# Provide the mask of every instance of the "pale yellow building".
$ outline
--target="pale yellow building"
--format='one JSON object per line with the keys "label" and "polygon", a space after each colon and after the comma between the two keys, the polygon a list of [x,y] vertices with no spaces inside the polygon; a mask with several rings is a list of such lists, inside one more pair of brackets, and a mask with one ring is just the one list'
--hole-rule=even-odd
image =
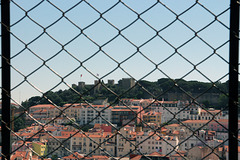
{"label": "pale yellow building", "polygon": [[148,111],[150,112],[145,113],[141,116],[143,116],[143,121],[146,123],[152,123],[157,125],[158,126],[162,125],[161,124],[161,117],[162,113],[160,112]]}
{"label": "pale yellow building", "polygon": [[45,156],[47,153],[47,145],[45,143],[33,141],[32,144],[33,149],[37,154],[39,156]]}

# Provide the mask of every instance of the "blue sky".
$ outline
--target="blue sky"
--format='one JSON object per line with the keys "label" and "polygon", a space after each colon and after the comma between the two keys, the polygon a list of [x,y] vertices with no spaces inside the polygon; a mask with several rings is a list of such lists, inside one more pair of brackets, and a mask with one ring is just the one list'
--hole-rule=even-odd
{"label": "blue sky", "polygon": [[[11,42],[12,66],[18,70],[21,74],[12,69],[12,93],[13,99],[19,102],[26,100],[32,96],[41,95],[35,88],[25,82],[18,86],[24,80],[24,76],[28,76],[27,80],[42,92],[48,91],[61,81],[60,77],[64,77],[64,82],[70,85],[79,81],[84,81],[88,84],[92,84],[96,77],[103,78],[106,83],[108,79],[114,79],[116,83],[119,79],[131,76],[138,80],[144,77],[144,80],[152,81],[156,81],[157,79],[169,77],[174,79],[183,77],[186,80],[193,80],[209,82],[208,78],[213,81],[221,80],[223,82],[227,81],[228,65],[229,42],[228,44],[229,32],[225,26],[229,26],[229,9],[217,18],[221,23],[216,21],[202,31],[202,29],[216,18],[211,14],[218,15],[229,7],[229,1],[223,0],[200,0],[199,3],[185,13],[180,14],[196,2],[192,0],[163,0],[155,6],[151,8],[156,2],[156,0],[122,0],[122,4],[115,0],[86,0],[74,7],[80,1],[70,0],[53,0],[49,1],[56,7],[45,1],[32,10],[30,9],[41,1],[23,0],[14,0],[11,4],[11,31],[16,37],[12,36]],[[195,64],[204,76],[195,70],[186,76],[184,76],[192,70]],[[124,71],[118,68],[112,74],[106,75],[118,66],[119,62]],[[66,89],[66,85],[63,83],[53,90]],[[33,73],[31,73],[42,65],[44,60],[49,68],[45,66]],[[205,61],[202,61],[214,52],[215,49],[217,54],[215,54]],[[138,18],[137,12],[144,21],[140,20],[134,21]],[[197,31],[199,37],[192,38]],[[22,10],[28,11],[28,17],[24,17],[26,13]],[[176,19],[176,15],[182,14],[179,17],[180,21]],[[183,46],[182,45],[191,38],[190,42]],[[166,28],[162,29],[175,20],[177,20]],[[63,10],[66,17],[61,18]],[[212,14],[207,11],[202,6],[206,7]],[[156,37],[156,31],[161,31],[157,34],[160,35]],[[46,33],[43,33],[43,28],[46,28]],[[80,62],[82,62],[84,67],[80,67]],[[153,71],[150,75],[146,76],[150,71]],[[156,67],[158,63],[158,70],[154,70]],[[179,53],[174,53],[176,48]],[[120,29],[122,35],[118,35]],[[103,18],[99,18],[101,13]],[[28,44],[26,49],[24,44]],[[136,54],[128,59],[132,54]],[[65,50],[61,49],[63,45]],[[147,12],[143,12],[149,8]],[[18,21],[23,17],[22,21]],[[34,41],[35,37],[39,37]],[[151,26],[146,25],[145,22]],[[186,27],[185,24],[191,28]],[[104,20],[105,18],[109,23]],[[111,42],[110,40],[115,37]]]}

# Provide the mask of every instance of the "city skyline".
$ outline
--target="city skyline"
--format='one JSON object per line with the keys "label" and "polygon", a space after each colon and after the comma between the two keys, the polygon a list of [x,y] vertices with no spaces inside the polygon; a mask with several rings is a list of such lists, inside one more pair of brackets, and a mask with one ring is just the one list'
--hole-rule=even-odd
{"label": "city skyline", "polygon": [[[26,82],[29,82],[43,93],[54,88],[54,91],[69,88],[63,83],[55,88],[53,87],[62,82],[62,80],[70,86],[80,81],[84,81],[89,84],[98,78],[106,82],[108,78],[116,81],[122,78],[130,78],[130,75],[137,80],[144,79],[142,80],[155,81],[161,78],[171,78],[173,79],[182,78],[186,80],[195,80],[205,82],[221,80],[219,81],[225,82],[228,78],[228,50],[229,30],[225,27],[229,26],[229,2],[223,1],[200,1],[197,3],[194,1],[161,1],[157,5],[155,0],[138,2],[134,1],[103,1],[99,2],[93,1],[83,1],[80,3],[73,1],[51,1],[51,3],[45,1],[37,5],[41,1],[22,1],[16,0],[11,3],[11,11],[12,53],[11,58],[12,66],[18,71],[12,70],[12,96],[15,101],[20,102],[36,95],[42,95],[38,91]],[[157,37],[155,31],[159,31]],[[41,68],[35,72],[34,72],[37,68]],[[36,8],[30,9],[36,5]],[[216,20],[214,15],[218,16]]]}

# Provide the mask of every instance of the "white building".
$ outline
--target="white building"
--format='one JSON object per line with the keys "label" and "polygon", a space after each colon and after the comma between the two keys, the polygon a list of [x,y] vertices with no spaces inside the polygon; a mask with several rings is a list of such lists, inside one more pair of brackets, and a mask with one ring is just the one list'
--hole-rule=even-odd
{"label": "white building", "polygon": [[164,155],[171,155],[175,154],[178,149],[179,148],[175,146],[178,146],[179,140],[178,142],[178,137],[174,136],[165,136],[158,134],[154,134],[154,132],[138,132],[136,136],[136,145],[138,145],[138,149],[141,153],[145,154],[149,154],[155,152],[157,152]]}
{"label": "white building", "polygon": [[97,123],[100,124],[105,124],[108,122],[106,121],[111,121],[112,116],[111,107],[109,107],[105,105],[91,105],[83,103],[79,104],[67,104],[62,107],[56,108],[56,107],[49,109],[49,117],[55,118],[56,117],[63,117],[74,118],[78,124],[82,125],[83,124],[89,124],[93,125]]}
{"label": "white building", "polygon": [[209,120],[213,119],[214,116],[214,119],[218,120],[220,119],[224,119],[225,116],[223,116],[223,112],[220,110],[216,110],[212,108],[211,108],[207,110],[206,110],[199,108],[199,120]]}
{"label": "white building", "polygon": [[[80,115],[81,116],[77,118],[77,120],[80,124],[84,124],[88,123],[93,125],[97,123],[100,124],[107,124],[107,121],[108,121],[112,122],[111,121],[112,116],[111,107],[107,108],[107,106],[103,105],[92,105],[90,106],[86,106],[81,108]],[[106,121],[104,119],[108,120]],[[99,116],[101,115],[102,117]]]}
{"label": "white building", "polygon": [[187,101],[155,101],[151,106],[151,110],[158,112],[162,112],[162,123],[165,123],[169,121],[173,122],[177,120],[183,120],[194,119],[194,120],[198,119],[199,110],[200,106],[196,104],[190,103]]}

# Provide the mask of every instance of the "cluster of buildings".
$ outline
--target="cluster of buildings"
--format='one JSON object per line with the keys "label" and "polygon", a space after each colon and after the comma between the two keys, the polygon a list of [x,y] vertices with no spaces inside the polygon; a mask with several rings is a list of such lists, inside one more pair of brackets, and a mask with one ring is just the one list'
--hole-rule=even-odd
{"label": "cluster of buildings", "polygon": [[[105,124],[95,124],[93,128],[86,132],[84,132],[71,126],[52,124],[45,125],[44,128],[40,125],[35,123],[24,129],[18,131],[16,136],[13,135],[12,151],[15,153],[12,156],[16,157],[20,153],[30,154],[30,159],[56,156],[63,160],[78,159],[79,157],[87,159],[116,159],[120,158],[131,159],[139,159],[150,156],[156,156],[160,159],[168,159],[172,160],[181,159],[200,159],[206,157],[209,159],[219,159],[219,157],[226,157],[228,150],[226,141],[227,139],[227,130],[228,124],[227,120],[220,120],[217,122],[212,121],[206,125],[206,120],[187,120],[179,124],[175,123],[162,127],[158,130],[152,130],[144,128],[136,130],[139,127],[127,125],[116,131],[113,126]],[[200,127],[200,131],[193,128]]]}
{"label": "cluster of buildings", "polygon": [[[88,104],[84,103],[72,104],[66,104],[63,106],[56,106],[48,104],[37,105],[29,108],[29,117],[26,119],[30,126],[20,130],[13,137],[12,144],[13,158],[21,154],[27,155],[29,159],[48,158],[55,156],[62,160],[85,159],[131,159],[135,160],[156,159],[163,159],[174,160],[191,159],[191,160],[204,158],[216,160],[222,158],[227,158],[228,150],[228,121],[227,114],[219,110],[209,109],[203,110],[203,106],[185,101],[159,101],[152,99],[122,99],[117,106],[111,106],[107,103],[103,104]],[[81,130],[87,126],[91,128],[87,131]]]}
{"label": "cluster of buildings", "polygon": [[[160,101],[152,99],[122,99],[117,106],[111,106],[107,103],[99,104],[98,105],[94,104],[81,103],[73,104],[66,104],[60,107],[49,104],[43,104],[30,107],[29,114],[40,122],[45,123],[52,121],[58,124],[63,124],[68,123],[70,119],[80,125],[87,124],[93,125],[97,123],[100,124],[108,124],[110,123],[117,126],[121,126],[125,124],[131,124],[140,123],[141,120],[143,120],[144,124],[148,123],[157,127],[164,123],[172,123],[185,120],[195,120],[228,119],[228,115],[220,110],[216,110],[211,108],[205,110],[203,106],[187,101]],[[27,119],[32,120],[31,116]]]}

